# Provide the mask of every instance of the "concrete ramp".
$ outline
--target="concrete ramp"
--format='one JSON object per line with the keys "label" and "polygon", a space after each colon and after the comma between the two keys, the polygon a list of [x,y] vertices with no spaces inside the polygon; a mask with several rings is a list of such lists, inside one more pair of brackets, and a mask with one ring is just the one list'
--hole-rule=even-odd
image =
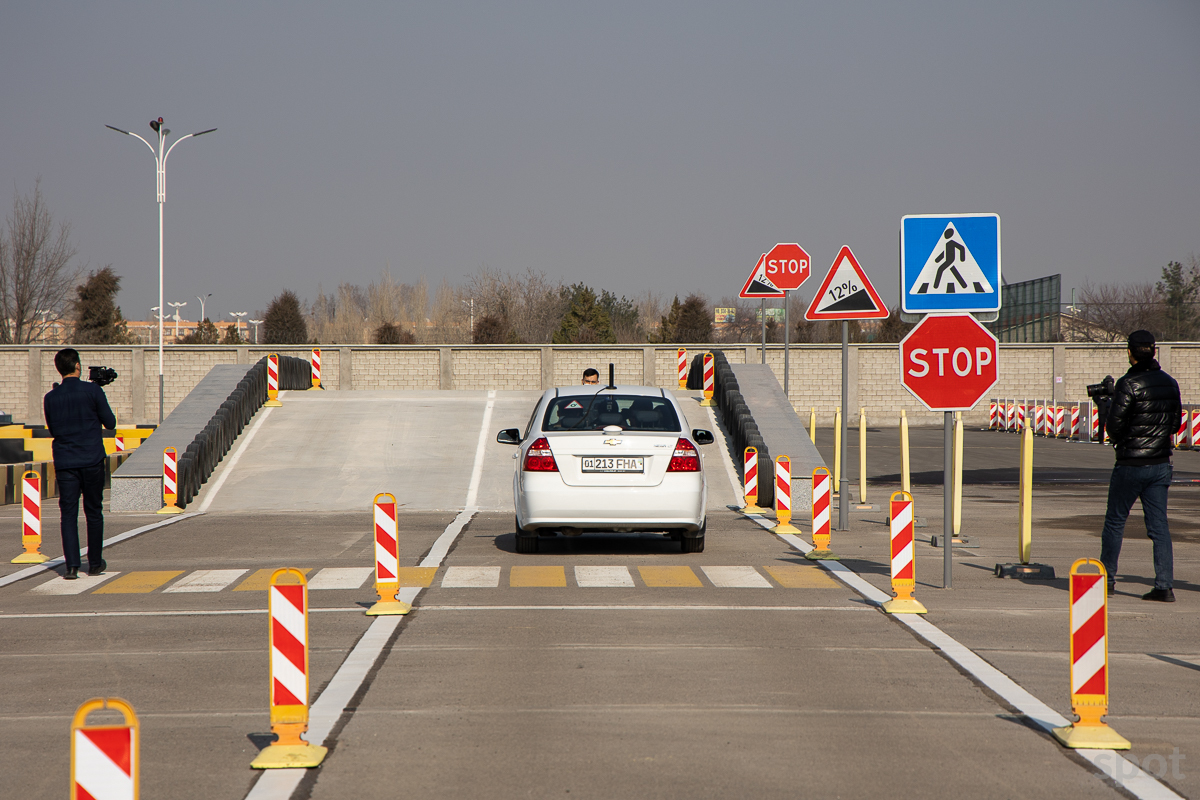
{"label": "concrete ramp", "polygon": [[757,424],[773,459],[785,454],[791,459],[793,480],[793,512],[802,517],[811,513],[811,474],[813,469],[827,466],[813,443],[805,426],[794,410],[770,367],[762,364],[738,364],[730,363],[731,367],[747,405]]}

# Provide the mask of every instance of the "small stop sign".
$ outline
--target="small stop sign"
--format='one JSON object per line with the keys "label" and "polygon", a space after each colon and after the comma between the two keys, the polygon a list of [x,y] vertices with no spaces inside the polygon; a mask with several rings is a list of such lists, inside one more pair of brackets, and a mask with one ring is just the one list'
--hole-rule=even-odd
{"label": "small stop sign", "polygon": [[810,276],[810,258],[808,253],[796,243],[781,243],[776,245],[766,254],[764,267],[766,276],[781,290],[794,290],[799,288]]}
{"label": "small stop sign", "polygon": [[998,381],[998,343],[994,335],[969,314],[927,315],[900,343],[901,384],[931,411],[969,411]]}

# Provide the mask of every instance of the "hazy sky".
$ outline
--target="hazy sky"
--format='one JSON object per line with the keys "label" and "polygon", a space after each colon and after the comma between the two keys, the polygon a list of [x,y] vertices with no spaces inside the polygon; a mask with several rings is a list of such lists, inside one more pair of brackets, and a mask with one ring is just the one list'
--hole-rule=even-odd
{"label": "hazy sky", "polygon": [[0,6],[0,204],[32,189],[36,177],[56,218],[70,222],[82,265],[113,265],[125,282],[119,299],[128,318],[147,318],[157,299],[157,222],[153,158],[142,143],[105,129],[105,123],[153,136],[148,120],[163,115],[174,135],[218,127],[217,133],[181,143],[167,165],[166,294],[195,319],[198,294],[212,292],[208,316],[260,309],[284,286],[309,299],[342,281],[367,284],[389,266],[396,281],[462,282],[482,265],[507,271],[533,270],[625,294],[706,292],[712,299],[737,292],[760,253],[778,241],[800,241],[822,275],[843,243],[851,246],[889,304],[897,300],[898,230],[902,214],[988,211],[1002,215],[1005,277],[1011,282],[1061,272],[1065,294],[1085,281],[1154,280],[1165,263],[1200,253],[1200,2],[783,2],[415,3],[67,3],[45,0]]}

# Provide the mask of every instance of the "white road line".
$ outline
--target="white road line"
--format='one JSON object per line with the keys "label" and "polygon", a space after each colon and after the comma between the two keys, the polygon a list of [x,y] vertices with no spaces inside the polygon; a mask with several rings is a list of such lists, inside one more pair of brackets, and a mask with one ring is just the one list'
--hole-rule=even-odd
{"label": "white road line", "polygon": [[[400,623],[401,616],[380,616],[372,623],[310,708],[307,742],[323,744],[371,669],[378,660],[384,647]],[[496,392],[490,389],[481,425],[465,507],[437,539],[420,566],[425,567],[438,567],[455,540],[477,511],[475,505],[482,476],[487,436],[495,403]],[[308,771],[301,769],[272,769],[264,772],[253,785],[245,800],[288,800]],[[412,604],[422,587],[404,587],[397,594],[398,599]]]}
{"label": "white road line", "polygon": [[224,468],[221,474],[208,491],[199,509],[199,513],[205,513],[210,506],[238,461],[272,410],[271,406],[263,409],[263,413],[250,429],[234,454]]}
{"label": "white road line", "polygon": [[309,590],[359,589],[373,571],[373,567],[356,567],[354,568],[325,568],[319,571],[308,583]]}
{"label": "white road line", "polygon": [[577,585],[582,588],[633,588],[635,584],[627,566],[576,566],[574,570]]}
{"label": "white road line", "polygon": [[605,605],[591,604],[585,605],[421,605],[419,611],[482,611],[505,610],[596,611],[790,611],[819,611],[852,612],[875,611],[871,607],[862,605],[846,606],[762,606],[736,605],[633,605],[611,604]]}
{"label": "white road line", "polygon": [[499,566],[453,566],[447,568],[440,585],[444,588],[498,588],[501,569]]}
{"label": "white road line", "polygon": [[751,566],[702,566],[702,570],[712,583],[719,588],[773,588],[771,584]]}
{"label": "white road line", "polygon": [[[154,523],[134,529],[104,540],[104,547],[106,548],[144,533],[197,516],[199,512],[191,512],[159,520]],[[43,572],[52,571],[64,563],[64,558],[59,556],[41,564],[20,570],[0,579],[0,588]],[[86,549],[80,549],[81,559],[86,553]]]}
{"label": "white road line", "polygon": [[[0,620],[9,619],[81,618],[102,617],[158,617],[244,615],[263,615],[267,613],[267,609],[223,609],[221,610],[185,610],[163,611],[95,611],[73,612],[11,613],[10,614],[0,613]],[[356,612],[361,614],[363,610],[361,606],[350,607],[310,608],[310,613],[349,612]]]}
{"label": "white road line", "polygon": [[247,569],[204,569],[195,571],[163,590],[166,593],[184,593],[217,592],[223,589],[248,571]]}
{"label": "white road line", "polygon": [[30,589],[34,593],[49,595],[70,595],[81,594],[100,585],[110,579],[120,574],[120,572],[109,572],[96,576],[80,575],[76,580],[67,580],[58,576]]}

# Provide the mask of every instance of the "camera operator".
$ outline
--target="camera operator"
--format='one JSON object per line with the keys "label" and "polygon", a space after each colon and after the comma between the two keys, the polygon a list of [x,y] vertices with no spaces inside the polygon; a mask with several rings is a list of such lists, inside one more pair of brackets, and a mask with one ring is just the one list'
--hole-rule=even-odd
{"label": "camera operator", "polygon": [[1182,406],[1178,383],[1163,370],[1155,359],[1155,338],[1146,330],[1137,330],[1128,336],[1129,370],[1116,383],[1106,422],[1108,434],[1116,449],[1116,462],[1111,476],[1105,521],[1101,539],[1101,560],[1107,572],[1109,593],[1113,592],[1125,524],[1134,500],[1141,499],[1148,537],[1153,541],[1154,588],[1142,597],[1149,601],[1173,602],[1173,553],[1167,517],[1167,494],[1172,476],[1171,454],[1173,447],[1172,436],[1178,431]]}
{"label": "camera operator", "polygon": [[105,479],[105,452],[102,436],[102,428],[115,428],[116,420],[103,390],[98,384],[81,381],[80,356],[74,348],[65,348],[55,355],[55,367],[64,380],[45,395],[43,405],[47,426],[53,438],[52,450],[59,490],[60,526],[66,570],[64,577],[70,580],[76,579],[81,565],[78,525],[79,498],[82,494],[87,527],[89,575],[101,575],[107,566],[102,557],[103,539],[103,494]]}

